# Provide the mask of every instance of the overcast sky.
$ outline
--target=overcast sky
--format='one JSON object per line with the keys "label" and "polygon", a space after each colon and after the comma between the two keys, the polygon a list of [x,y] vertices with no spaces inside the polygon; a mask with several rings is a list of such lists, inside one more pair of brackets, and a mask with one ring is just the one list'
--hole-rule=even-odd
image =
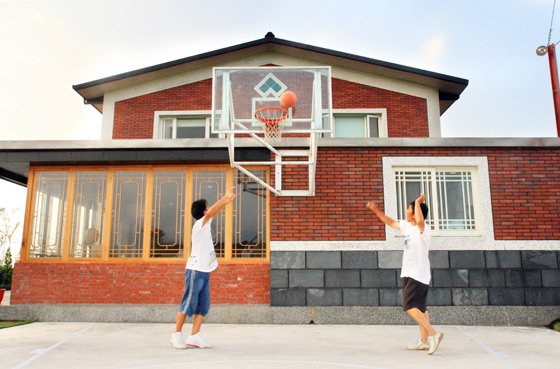
{"label": "overcast sky", "polygon": [[[84,105],[81,97],[72,89],[73,85],[262,38],[270,30],[279,38],[468,79],[470,83],[459,99],[442,117],[442,134],[446,137],[556,137],[548,58],[535,55],[536,47],[547,44],[554,0],[477,0],[461,1],[439,0],[337,0],[277,1],[109,0],[84,1],[40,0],[36,1],[0,0],[0,140],[73,139],[95,139],[100,137],[101,115],[93,107]],[[25,190],[0,182],[0,206],[24,208]],[[560,42],[560,13],[552,24],[551,43]]]}

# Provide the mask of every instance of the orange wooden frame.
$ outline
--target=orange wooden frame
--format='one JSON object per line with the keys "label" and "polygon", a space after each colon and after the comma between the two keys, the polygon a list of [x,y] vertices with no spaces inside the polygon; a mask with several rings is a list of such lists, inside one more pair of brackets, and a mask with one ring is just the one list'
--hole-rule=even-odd
{"label": "orange wooden frame", "polygon": [[[226,188],[233,186],[234,179],[234,169],[227,165],[168,165],[154,165],[118,166],[43,166],[31,167],[29,172],[27,196],[21,253],[21,262],[46,263],[75,262],[95,263],[185,263],[190,253],[191,224],[189,210],[185,217],[184,240],[185,249],[182,257],[164,257],[150,258],[150,241],[152,221],[153,172],[157,170],[183,170],[187,172],[187,177],[185,193],[185,210],[190,209],[190,204],[193,194],[193,170],[226,170]],[[142,258],[109,258],[109,251],[112,232],[111,215],[113,201],[114,171],[147,171],[147,178],[144,211],[144,227],[142,247]],[[36,198],[35,193],[36,175],[38,171],[69,171],[68,191],[65,207],[66,217],[63,233],[62,258],[37,258],[29,257],[29,250],[31,238],[34,204]],[[102,252],[102,258],[84,258],[70,257],[71,229],[72,223],[75,176],[76,171],[108,171],[105,201]],[[224,238],[225,247],[225,257],[218,258],[219,263],[230,264],[268,264],[270,260],[270,191],[266,190],[267,195],[266,204],[266,257],[256,258],[232,258],[233,226],[233,205],[229,204],[225,209],[226,215]],[[269,167],[255,166],[250,169],[266,171],[266,181],[270,181]]]}

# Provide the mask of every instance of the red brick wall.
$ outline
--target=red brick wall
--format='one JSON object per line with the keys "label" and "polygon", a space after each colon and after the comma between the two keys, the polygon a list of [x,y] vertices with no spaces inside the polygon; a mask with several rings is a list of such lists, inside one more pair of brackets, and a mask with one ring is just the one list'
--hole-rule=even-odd
{"label": "red brick wall", "polygon": [[333,109],[387,108],[387,115],[388,137],[429,137],[429,129],[427,113],[427,102],[425,99],[369,86],[333,78],[332,83],[333,94],[332,98],[333,104]]}
{"label": "red brick wall", "polygon": [[[558,240],[560,236],[560,220],[559,214],[560,194],[560,151],[556,148],[463,148],[320,148],[318,154],[315,197],[271,197],[271,240],[354,240],[385,239],[385,227],[364,206],[370,198],[383,205],[382,156],[487,156],[488,160],[495,240]],[[290,177],[283,174],[283,181],[290,181]],[[296,182],[302,180],[296,176]]]}
{"label": "red brick wall", "polygon": [[[108,304],[180,304],[184,286],[184,263],[168,264],[159,264],[75,263],[17,263],[14,272],[11,300],[11,304],[36,303]],[[270,273],[268,264],[230,264],[221,266],[211,274],[211,302],[215,304],[269,304],[269,295]]]}
{"label": "red brick wall", "polygon": [[115,104],[113,135],[113,139],[140,139],[153,138],[154,116],[154,111],[201,110],[211,110],[212,106],[212,79],[205,80],[157,92],[121,101]]}
{"label": "red brick wall", "polygon": [[[211,96],[212,92],[211,79],[201,81],[117,102],[115,106],[113,133],[113,139],[146,139],[153,138],[154,111],[172,111],[211,110],[212,106]],[[425,99],[368,86],[333,78],[332,81],[334,109],[387,108],[388,137],[429,137],[429,130],[427,114],[427,104]]]}

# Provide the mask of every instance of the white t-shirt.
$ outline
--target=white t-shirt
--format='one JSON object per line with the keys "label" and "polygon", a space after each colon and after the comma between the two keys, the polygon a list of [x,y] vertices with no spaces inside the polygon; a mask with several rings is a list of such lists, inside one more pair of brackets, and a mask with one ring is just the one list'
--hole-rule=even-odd
{"label": "white t-shirt", "polygon": [[212,220],[210,220],[202,227],[204,217],[200,219],[193,225],[191,240],[192,247],[191,254],[186,265],[186,269],[194,270],[208,273],[214,271],[218,266],[211,233],[211,224]]}
{"label": "white t-shirt", "polygon": [[401,272],[401,278],[408,277],[412,278],[424,284],[429,284],[431,279],[430,272],[429,252],[431,240],[431,228],[426,224],[424,229],[424,233],[421,233],[417,226],[413,226],[410,222],[402,220],[399,223],[400,228],[405,237],[405,243],[403,257],[403,262]]}

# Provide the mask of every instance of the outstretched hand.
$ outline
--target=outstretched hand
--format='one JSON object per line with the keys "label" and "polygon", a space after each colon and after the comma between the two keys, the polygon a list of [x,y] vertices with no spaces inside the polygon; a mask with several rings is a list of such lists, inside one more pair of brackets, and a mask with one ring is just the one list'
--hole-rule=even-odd
{"label": "outstretched hand", "polygon": [[234,192],[235,187],[231,186],[233,187],[229,188],[227,192],[224,196],[227,201],[227,202],[231,202],[236,196]]}
{"label": "outstretched hand", "polygon": [[426,198],[424,193],[422,193],[419,198],[416,199],[416,203],[417,202],[421,204],[425,202]]}
{"label": "outstretched hand", "polygon": [[378,211],[379,209],[376,204],[375,202],[371,201],[366,204],[366,206],[367,208],[374,212]]}

